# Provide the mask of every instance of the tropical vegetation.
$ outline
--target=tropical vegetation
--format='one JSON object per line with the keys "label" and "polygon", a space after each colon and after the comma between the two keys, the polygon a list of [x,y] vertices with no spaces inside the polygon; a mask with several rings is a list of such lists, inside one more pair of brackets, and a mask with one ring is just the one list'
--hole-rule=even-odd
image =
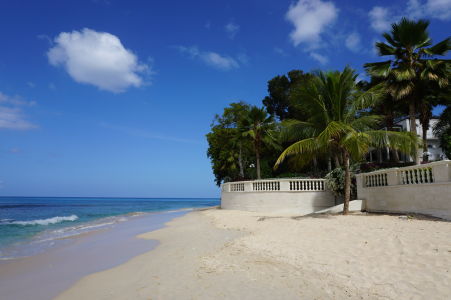
{"label": "tropical vegetation", "polygon": [[[226,107],[221,115],[216,116],[206,137],[209,145],[207,154],[211,161],[216,183],[241,180],[281,177],[326,177],[329,188],[344,201],[344,214],[348,211],[349,201],[356,195],[352,191],[354,173],[364,170],[403,164],[419,163],[418,149],[422,144],[423,150],[422,162],[429,161],[426,137],[434,107],[441,105],[445,107],[436,125],[432,128],[447,156],[451,158],[450,61],[443,58],[451,47],[449,38],[434,45],[427,31],[430,22],[423,20],[415,21],[404,18],[392,25],[392,31],[383,34],[385,41],[376,43],[376,47],[380,55],[391,57],[387,61],[368,63],[364,65],[370,81],[358,81],[356,70],[346,67],[341,71],[313,71],[291,70],[285,75],[278,75],[268,81],[268,95],[262,101],[263,107],[251,105],[244,102],[235,102]],[[394,124],[404,118],[409,118],[410,132],[399,132]],[[368,156],[377,154],[377,164],[367,164]],[[417,136],[417,118],[423,130],[423,140]],[[390,158],[390,163],[383,162],[383,153]]]}

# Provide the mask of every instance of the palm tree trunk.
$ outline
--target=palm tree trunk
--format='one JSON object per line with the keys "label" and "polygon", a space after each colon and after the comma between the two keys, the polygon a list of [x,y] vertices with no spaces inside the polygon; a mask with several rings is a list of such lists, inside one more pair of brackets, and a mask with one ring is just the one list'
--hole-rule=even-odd
{"label": "palm tree trunk", "polygon": [[335,164],[335,168],[339,168],[341,166],[340,163],[339,159],[337,154],[334,155]]}
{"label": "palm tree trunk", "polygon": [[328,172],[331,172],[332,170],[332,160],[330,156],[328,158],[328,165],[327,163]]}
{"label": "palm tree trunk", "polygon": [[347,151],[345,151],[344,154],[345,177],[344,196],[343,211],[343,215],[347,215],[349,211],[349,207],[351,187],[350,165],[350,160],[349,155]]}
{"label": "palm tree trunk", "polygon": [[259,151],[260,150],[256,149],[256,163],[257,179],[261,179],[260,164],[260,156]]}
{"label": "palm tree trunk", "polygon": [[422,130],[423,148],[423,163],[427,163],[429,160],[428,150],[427,135],[427,131],[429,128],[429,123],[423,123],[422,126]]}
{"label": "palm tree trunk", "polygon": [[313,164],[314,172],[316,175],[318,168],[318,162],[316,157],[317,156],[313,157]]}
{"label": "palm tree trunk", "polygon": [[397,163],[399,162],[399,155],[397,150],[392,150],[392,153],[393,161]]}
{"label": "palm tree trunk", "polygon": [[[416,123],[416,114],[415,103],[412,99],[409,103],[409,113],[410,127],[410,131],[415,137],[417,136]],[[420,164],[420,160],[418,154],[418,146],[415,142],[413,157],[415,164]]]}
{"label": "palm tree trunk", "polygon": [[382,156],[382,152],[381,148],[379,148],[377,149],[378,163],[381,164],[382,164],[383,159]]}
{"label": "palm tree trunk", "polygon": [[238,163],[239,165],[239,171],[241,179],[244,179],[244,170],[242,156],[242,146],[240,142],[239,151]]}

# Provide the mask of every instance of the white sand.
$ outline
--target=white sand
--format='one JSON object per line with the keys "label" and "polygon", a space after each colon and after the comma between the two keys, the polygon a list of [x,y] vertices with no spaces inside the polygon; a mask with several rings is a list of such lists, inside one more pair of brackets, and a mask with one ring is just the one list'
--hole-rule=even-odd
{"label": "white sand", "polygon": [[160,240],[161,244],[154,250],[134,258],[124,264],[109,270],[87,276],[61,295],[61,299],[295,299],[451,299],[451,222],[402,219],[396,216],[378,215],[321,215],[296,219],[286,217],[261,219],[262,213],[254,213],[220,210],[208,210],[200,212],[194,212],[169,223],[169,227],[145,234],[141,237]]}

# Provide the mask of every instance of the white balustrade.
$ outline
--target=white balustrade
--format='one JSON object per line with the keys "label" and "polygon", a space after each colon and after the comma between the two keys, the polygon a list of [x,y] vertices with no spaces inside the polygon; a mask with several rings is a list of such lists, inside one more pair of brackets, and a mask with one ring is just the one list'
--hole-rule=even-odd
{"label": "white balustrade", "polygon": [[451,161],[447,160],[445,161],[440,161],[431,163],[400,168],[394,168],[382,170],[361,174],[358,175],[360,184],[364,187],[376,187],[402,185],[427,184],[451,181]]}
{"label": "white balustrade", "polygon": [[270,179],[268,180],[260,180],[239,182],[225,183],[223,184],[222,189],[223,192],[255,192],[290,191],[297,192],[320,191],[326,191],[326,185],[324,179]]}
{"label": "white balustrade", "polygon": [[356,175],[357,187],[357,198],[364,201],[365,205],[365,209],[369,212],[414,213],[423,214],[451,220],[451,161],[447,160],[425,164],[399,168],[394,168]]}
{"label": "white balustrade", "polygon": [[240,192],[244,191],[244,183],[231,183],[230,186],[230,191],[233,192]]}

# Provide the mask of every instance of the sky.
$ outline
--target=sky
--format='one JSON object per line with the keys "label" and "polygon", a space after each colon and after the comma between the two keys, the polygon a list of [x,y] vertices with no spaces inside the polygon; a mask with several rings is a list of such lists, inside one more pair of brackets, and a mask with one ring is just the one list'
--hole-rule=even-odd
{"label": "sky", "polygon": [[451,0],[366,1],[284,0],[189,1],[183,0],[161,1],[78,0],[30,1],[0,1],[0,34],[2,38],[0,49],[0,196],[191,197],[219,197],[206,151],[208,146],[205,139],[214,116],[230,103],[241,100],[261,106],[261,101],[267,93],[267,80],[295,69],[307,71],[320,69],[335,70],[350,65],[365,79],[363,63],[381,60],[374,50],[374,43],[381,39],[381,33],[390,29],[390,24],[404,16],[430,19],[430,35],[436,43],[448,37],[451,20]]}

